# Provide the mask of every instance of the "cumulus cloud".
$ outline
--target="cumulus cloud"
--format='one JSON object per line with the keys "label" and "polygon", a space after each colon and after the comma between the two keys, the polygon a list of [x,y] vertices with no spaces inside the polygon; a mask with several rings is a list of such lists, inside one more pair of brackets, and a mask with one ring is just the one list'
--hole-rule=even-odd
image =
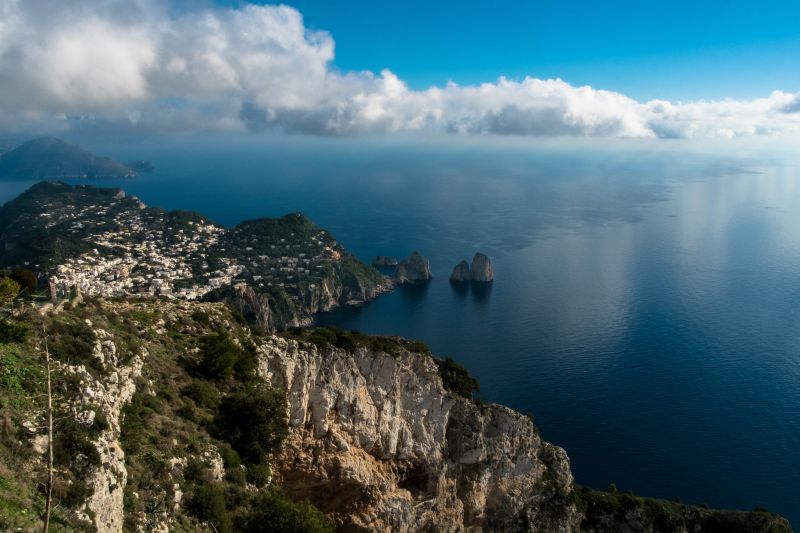
{"label": "cumulus cloud", "polygon": [[765,98],[746,101],[725,100],[676,103],[659,100],[639,102],[620,93],[572,85],[559,79],[501,79],[473,86],[449,85],[414,91],[388,69],[381,72],[341,72],[334,67],[334,39],[327,33],[306,29],[301,14],[291,7],[246,5],[238,9],[209,8],[175,14],[160,0],[0,0],[0,128],[44,128],[94,121],[159,129],[271,129],[321,135],[351,135],[405,131],[428,131],[455,134],[497,134],[531,136],[582,136],[648,138],[683,138],[788,135],[800,133],[800,95],[777,91]]}

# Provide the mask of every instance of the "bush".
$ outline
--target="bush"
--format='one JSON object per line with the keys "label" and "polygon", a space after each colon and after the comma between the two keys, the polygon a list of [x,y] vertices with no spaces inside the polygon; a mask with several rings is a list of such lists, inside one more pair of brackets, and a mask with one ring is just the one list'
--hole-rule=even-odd
{"label": "bush", "polygon": [[285,395],[282,391],[262,386],[253,386],[241,389],[222,400],[213,424],[213,430],[218,438],[227,441],[247,465],[261,464],[269,454],[278,449],[288,434],[288,426],[286,414],[287,405]]}
{"label": "bush", "polygon": [[210,379],[225,379],[230,378],[233,374],[234,368],[239,358],[240,348],[233,342],[228,334],[223,332],[219,332],[204,337],[201,342],[201,358],[200,369],[204,376]]}
{"label": "bush", "polygon": [[72,472],[78,471],[85,466],[98,466],[101,457],[91,439],[91,429],[81,424],[71,416],[55,417],[54,423],[53,456],[55,465],[69,468]]}
{"label": "bush", "polygon": [[196,488],[195,492],[190,504],[190,508],[192,512],[199,520],[213,524],[216,530],[220,532],[231,530],[230,519],[226,507],[224,489],[217,483],[210,483]]}
{"label": "bush", "polygon": [[0,306],[6,306],[12,302],[20,292],[20,285],[12,279],[8,277],[0,278]]}
{"label": "bush", "polygon": [[212,384],[204,380],[195,380],[183,389],[183,394],[195,402],[200,407],[215,410],[219,402],[219,394],[217,388]]}
{"label": "bush", "polygon": [[280,491],[272,489],[255,497],[251,505],[251,510],[237,525],[237,530],[243,533],[265,533],[270,532],[293,533],[332,533],[335,529],[335,524],[319,510],[308,502],[291,502]]}
{"label": "bush", "polygon": [[417,340],[413,340],[408,342],[408,349],[413,352],[425,354],[430,354],[431,351],[427,344],[422,341]]}
{"label": "bush", "polygon": [[103,370],[102,363],[92,355],[96,338],[92,328],[80,321],[66,323],[54,321],[48,330],[48,334],[51,354],[57,360],[74,363],[82,363],[97,370]]}
{"label": "bush", "polygon": [[210,326],[210,319],[208,315],[205,311],[200,310],[196,310],[192,312],[191,317],[194,321],[200,325],[205,326]]}
{"label": "bush", "polygon": [[312,331],[308,338],[308,341],[316,345],[320,349],[325,349],[331,347],[337,340],[337,336],[334,330],[327,328],[319,328]]}
{"label": "bush", "polygon": [[6,320],[0,320],[0,343],[20,343],[25,341],[28,331],[26,327],[22,325],[18,325]]}
{"label": "bush", "polygon": [[247,467],[246,476],[248,482],[260,488],[264,486],[268,483],[271,476],[271,472],[269,467],[265,462],[260,464],[257,464]]}
{"label": "bush", "polygon": [[479,385],[476,379],[471,376],[465,368],[448,357],[444,360],[437,360],[438,369],[444,386],[447,390],[466,398],[472,398],[473,392],[479,391]]}
{"label": "bush", "polygon": [[241,464],[241,459],[238,453],[228,444],[224,443],[218,447],[218,452],[223,460],[226,471],[227,470],[237,469],[238,470]]}

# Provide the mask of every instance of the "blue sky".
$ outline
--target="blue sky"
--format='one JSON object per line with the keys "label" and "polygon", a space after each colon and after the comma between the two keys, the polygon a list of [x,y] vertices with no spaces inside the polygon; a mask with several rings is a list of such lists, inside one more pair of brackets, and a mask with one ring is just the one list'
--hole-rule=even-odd
{"label": "blue sky", "polygon": [[[711,1],[635,2],[546,1],[538,2],[506,1],[460,1],[290,0],[284,3],[296,7],[305,17],[306,27],[328,30],[336,41],[336,67],[345,70],[379,70],[389,68],[417,90],[452,80],[464,85],[493,80],[502,75],[518,78],[529,75],[541,78],[559,77],[572,83],[619,91],[639,100],[658,98],[681,100],[733,98],[742,99],[768,95],[774,88],[796,93],[800,88],[800,2]],[[236,6],[242,2],[225,0],[217,4]]]}

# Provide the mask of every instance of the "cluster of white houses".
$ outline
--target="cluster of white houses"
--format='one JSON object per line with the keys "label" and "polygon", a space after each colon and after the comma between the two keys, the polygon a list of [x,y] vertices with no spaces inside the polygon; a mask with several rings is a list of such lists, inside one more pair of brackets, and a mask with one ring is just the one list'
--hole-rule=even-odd
{"label": "cluster of white houses", "polygon": [[[299,242],[293,239],[277,239],[275,244],[266,244],[260,239],[269,239],[268,235],[250,237],[253,245],[223,240],[230,230],[202,221],[187,221],[179,227],[169,227],[143,218],[145,211],[127,210],[109,215],[108,208],[92,207],[68,214],[71,229],[85,231],[85,223],[90,223],[92,218],[114,216],[115,227],[84,237],[94,248],[90,251],[64,261],[56,267],[49,280],[52,298],[65,297],[75,291],[88,295],[112,297],[127,296],[160,296],[191,300],[199,298],[213,290],[243,280],[236,277],[246,276],[254,285],[262,287],[275,285],[290,288],[303,279],[311,279],[326,263],[340,260],[340,254],[333,247],[336,243],[324,242],[322,230],[308,242]],[[230,247],[236,247],[236,253],[225,252]],[[313,290],[315,285],[309,282],[308,287]],[[214,261],[207,256],[213,252]],[[271,255],[263,253],[266,248]]]}

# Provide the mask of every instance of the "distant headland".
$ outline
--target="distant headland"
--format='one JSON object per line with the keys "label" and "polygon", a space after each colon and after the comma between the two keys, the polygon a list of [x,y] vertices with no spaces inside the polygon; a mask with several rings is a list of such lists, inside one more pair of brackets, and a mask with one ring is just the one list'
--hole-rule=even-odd
{"label": "distant headland", "polygon": [[98,156],[83,148],[53,137],[44,137],[31,140],[0,155],[0,178],[23,179],[107,178],[133,177],[140,173],[154,171],[153,165],[147,161],[137,161],[129,165],[125,165],[107,157]]}

